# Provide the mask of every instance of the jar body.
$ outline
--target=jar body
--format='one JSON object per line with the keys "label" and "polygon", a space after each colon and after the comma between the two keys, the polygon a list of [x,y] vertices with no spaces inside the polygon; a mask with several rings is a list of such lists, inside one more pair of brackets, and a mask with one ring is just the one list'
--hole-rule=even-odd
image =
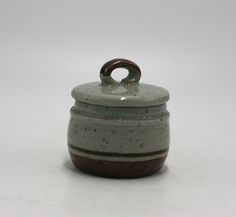
{"label": "jar body", "polygon": [[101,106],[89,104],[77,100],[71,110],[71,116],[68,131],[68,147],[71,158],[75,166],[83,171],[96,175],[103,176],[121,178],[139,177],[149,175],[161,169],[167,156],[169,148],[169,114],[166,108],[166,104],[146,107],[117,107]]}

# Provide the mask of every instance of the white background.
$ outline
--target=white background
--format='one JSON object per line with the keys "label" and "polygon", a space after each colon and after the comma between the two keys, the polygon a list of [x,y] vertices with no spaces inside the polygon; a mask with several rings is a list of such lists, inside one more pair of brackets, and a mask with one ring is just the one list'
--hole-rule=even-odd
{"label": "white background", "polygon": [[[235,136],[236,124],[236,86],[236,3],[232,0],[175,0],[132,1],[128,0],[114,1],[45,0],[35,1],[0,0],[0,172],[0,215],[17,217],[40,216],[122,217],[165,216],[236,216],[236,141]],[[98,80],[100,67],[107,61],[116,57],[127,58],[136,62],[142,70],[142,82],[163,86],[170,92],[171,96],[168,106],[170,112],[171,136],[171,149],[165,166],[161,173],[146,178],[126,180],[99,178],[84,174],[75,169],[69,159],[66,137],[69,118],[69,110],[74,102],[70,95],[71,88],[79,84]],[[121,78],[126,74],[124,70],[116,70],[114,77]]]}

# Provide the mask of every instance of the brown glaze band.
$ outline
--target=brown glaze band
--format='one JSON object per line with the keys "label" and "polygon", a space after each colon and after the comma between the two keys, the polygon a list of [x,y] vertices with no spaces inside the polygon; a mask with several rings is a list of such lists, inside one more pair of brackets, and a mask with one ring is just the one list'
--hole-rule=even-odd
{"label": "brown glaze band", "polygon": [[99,176],[115,178],[134,178],[147,176],[159,171],[162,167],[166,159],[166,156],[154,160],[135,162],[115,162],[109,161],[95,160],[83,157],[81,157],[70,152],[70,156],[75,167],[79,169],[84,172],[94,175]]}
{"label": "brown glaze band", "polygon": [[109,152],[105,152],[89,150],[77,147],[72,145],[73,144],[68,144],[68,146],[74,149],[88,154],[92,154],[101,156],[101,155],[105,156],[114,157],[138,157],[151,156],[159,154],[163,154],[167,152],[168,152],[169,148],[153,152],[141,153],[119,153]]}

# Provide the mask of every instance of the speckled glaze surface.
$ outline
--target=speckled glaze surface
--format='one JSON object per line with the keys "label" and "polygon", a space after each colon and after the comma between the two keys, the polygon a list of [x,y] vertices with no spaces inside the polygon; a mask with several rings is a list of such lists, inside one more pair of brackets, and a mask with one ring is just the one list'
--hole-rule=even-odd
{"label": "speckled glaze surface", "polygon": [[[169,148],[169,114],[166,108],[166,102],[169,98],[168,92],[163,88],[151,85],[138,83],[141,76],[141,72],[138,66],[134,63],[130,61],[122,59],[115,59],[106,63],[102,68],[100,74],[102,82],[95,82],[82,85],[75,87],[72,91],[72,95],[75,99],[75,104],[71,109],[71,116],[68,131],[68,147],[71,158],[75,166],[83,171],[96,175],[120,178],[126,178],[146,176],[160,170],[167,156]],[[114,81],[111,76],[111,72],[118,67],[126,68],[130,71],[128,77],[119,82]]]}
{"label": "speckled glaze surface", "polygon": [[141,107],[154,106],[165,103],[169,99],[169,95],[167,91],[162,88],[157,86],[140,83],[141,84],[129,84],[129,85],[121,83],[115,84],[109,86],[100,84],[102,82],[90,82],[92,83],[85,84],[75,87],[72,91],[72,97],[79,101],[97,105],[117,107],[133,107]]}

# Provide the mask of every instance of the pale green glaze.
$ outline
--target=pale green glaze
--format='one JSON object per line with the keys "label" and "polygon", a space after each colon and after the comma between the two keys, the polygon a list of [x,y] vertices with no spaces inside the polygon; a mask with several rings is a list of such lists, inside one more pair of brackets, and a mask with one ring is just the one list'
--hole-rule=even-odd
{"label": "pale green glaze", "polygon": [[[114,107],[94,105],[76,101],[75,105],[71,110],[71,116],[68,133],[68,142],[70,151],[75,154],[93,159],[101,160],[124,161],[128,162],[151,160],[159,158],[167,155],[169,146],[169,114],[166,108],[166,104],[156,106],[142,107]],[[166,150],[166,152],[159,154],[154,154],[150,156],[138,156],[133,158],[122,156],[122,154],[131,154],[154,153],[162,150]],[[116,153],[121,154],[121,156],[106,156],[102,154],[97,155],[96,152],[103,153]],[[84,152],[84,150],[89,151],[95,153],[90,153]]]}
{"label": "pale green glaze", "polygon": [[158,105],[165,103],[169,99],[169,95],[168,91],[160,87],[142,83],[136,84],[137,83],[126,85],[128,84],[119,83],[112,85],[105,85],[100,82],[94,82],[85,84],[75,87],[72,91],[72,96],[78,101],[86,102],[86,103],[98,105],[117,107],[144,107]]}
{"label": "pale green glaze", "polygon": [[[166,109],[166,104],[156,106],[135,108],[127,107],[113,107],[93,105],[76,101],[75,105],[71,110],[71,116],[68,133],[68,142],[70,151],[75,154],[93,159],[101,160],[124,161],[140,161],[156,159],[167,155],[169,146],[169,114]],[[154,154],[150,156],[140,156],[132,158],[124,156],[108,156],[84,152],[83,150],[102,153],[134,154],[151,153],[166,150],[166,152],[161,154]]]}
{"label": "pale green glaze", "polygon": [[[126,66],[129,70],[129,75],[121,82],[117,82],[113,80],[110,74],[113,69],[109,64],[105,64],[102,69],[100,75],[102,82],[93,82],[77,86],[72,91],[72,95],[75,100],[75,104],[71,110],[71,117],[68,132],[68,143],[69,151],[74,154],[79,156],[97,160],[103,160],[117,162],[133,162],[153,160],[167,156],[169,147],[169,114],[166,108],[166,103],[169,98],[169,92],[160,87],[141,83],[138,83],[141,75],[140,69],[134,63],[131,68]],[[122,64],[127,62],[122,60]]]}

